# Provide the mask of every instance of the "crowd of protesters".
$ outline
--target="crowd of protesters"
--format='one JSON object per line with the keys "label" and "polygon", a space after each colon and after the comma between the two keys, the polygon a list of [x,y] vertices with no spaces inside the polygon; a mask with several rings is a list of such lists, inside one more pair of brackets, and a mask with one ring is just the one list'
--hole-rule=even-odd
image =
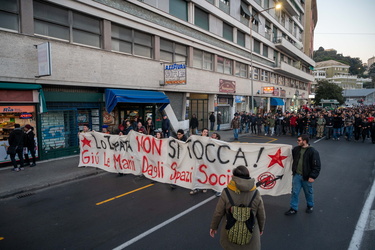
{"label": "crowd of protesters", "polygon": [[282,112],[280,108],[273,112],[269,112],[262,114],[254,114],[243,112],[236,112],[230,127],[234,130],[235,139],[238,138],[238,133],[242,132],[268,136],[279,136],[283,135],[298,136],[302,134],[307,134],[312,139],[340,140],[340,138],[344,138],[348,141],[360,141],[364,142],[368,139],[375,144],[375,106],[362,106],[358,107],[342,107],[331,110],[327,110],[323,108],[314,108],[302,107],[298,112]]}

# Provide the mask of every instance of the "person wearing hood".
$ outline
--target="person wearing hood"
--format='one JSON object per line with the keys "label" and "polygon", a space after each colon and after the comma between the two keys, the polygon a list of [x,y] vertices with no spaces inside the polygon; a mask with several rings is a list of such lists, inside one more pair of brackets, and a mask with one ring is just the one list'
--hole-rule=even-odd
{"label": "person wearing hood", "polygon": [[[24,126],[24,147],[28,148],[26,149],[29,151],[25,153],[24,156],[25,162],[25,166],[29,166],[32,167],[36,166],[35,160],[36,162],[35,147],[35,138],[34,140],[35,135],[33,131],[34,131],[34,128],[30,125],[28,124]],[[28,152],[30,153],[32,157],[32,163],[30,166],[30,160],[28,155]]]}
{"label": "person wearing hood", "polygon": [[[17,171],[23,170],[24,161],[23,156],[23,143],[24,145],[23,136],[23,132],[20,127],[20,124],[14,124],[15,129],[10,133],[8,140],[9,144],[8,151],[7,151],[10,156],[11,161],[14,167],[13,171],[19,172]],[[19,159],[20,167],[18,168],[17,162],[15,159],[16,154],[17,154]]]}
{"label": "person wearing hood", "polygon": [[256,218],[251,240],[248,244],[243,245],[239,245],[229,242],[226,228],[226,216],[232,206],[226,192],[223,192],[220,197],[213,215],[210,227],[210,236],[214,237],[217,232],[220,223],[221,223],[220,244],[225,249],[260,249],[261,247],[260,237],[263,233],[265,225],[266,214],[265,213],[264,204],[261,195],[256,190],[256,186],[255,179],[250,177],[248,169],[244,166],[238,166],[233,171],[233,175],[231,180],[227,187],[229,193],[232,198],[235,205],[238,206],[241,204],[249,204],[254,194],[255,196],[251,204],[251,208]]}

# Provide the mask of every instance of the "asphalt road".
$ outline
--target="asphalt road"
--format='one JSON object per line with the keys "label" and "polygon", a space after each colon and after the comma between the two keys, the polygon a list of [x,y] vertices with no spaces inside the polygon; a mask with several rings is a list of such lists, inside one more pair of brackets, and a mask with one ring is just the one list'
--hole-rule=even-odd
{"label": "asphalt road", "polygon": [[[208,234],[211,217],[217,201],[213,192],[201,193],[191,196],[188,190],[181,188],[172,189],[167,185],[129,175],[121,176],[114,174],[105,174],[41,190],[23,198],[12,198],[0,201],[0,236],[5,238],[0,241],[0,249],[111,249],[128,244],[127,249],[220,249],[218,236],[213,239]],[[262,249],[286,249],[290,250],[309,249],[348,249],[349,245],[364,203],[374,178],[375,146],[369,143],[358,143],[343,141],[321,141],[312,145],[321,153],[322,167],[321,175],[314,184],[315,192],[315,210],[313,214],[306,214],[304,210],[306,206],[302,192],[299,212],[294,216],[288,217],[283,214],[289,209],[289,195],[275,197],[263,196],[267,215],[266,227],[262,240]],[[257,142],[284,143],[296,145],[296,138],[284,137],[274,138],[245,136],[240,141]],[[365,235],[364,249],[371,249],[374,232],[372,231]]]}

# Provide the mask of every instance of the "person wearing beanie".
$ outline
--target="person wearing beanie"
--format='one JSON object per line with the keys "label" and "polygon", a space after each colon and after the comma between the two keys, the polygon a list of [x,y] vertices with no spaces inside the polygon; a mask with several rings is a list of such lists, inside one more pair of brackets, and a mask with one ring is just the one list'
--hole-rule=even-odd
{"label": "person wearing beanie", "polygon": [[[262,198],[259,192],[257,192],[256,187],[255,179],[250,177],[248,169],[244,166],[238,166],[233,171],[233,175],[231,180],[227,187],[227,190],[221,194],[215,210],[213,216],[210,227],[210,236],[214,237],[218,230],[219,224],[221,223],[220,245],[225,249],[261,249],[260,237],[263,233],[265,224],[266,215]],[[249,243],[244,245],[240,245],[229,242],[226,226],[226,219],[232,205],[227,194],[228,191],[236,207],[242,204],[246,204],[247,207],[251,200],[251,210],[253,211],[255,218],[255,222],[252,234],[252,237]],[[254,199],[252,199],[254,195]]]}
{"label": "person wearing beanie", "polygon": [[[14,167],[13,171],[19,172],[17,171],[23,170],[24,163],[23,154],[23,133],[20,127],[20,124],[14,124],[15,129],[11,132],[8,139],[9,145],[7,152],[10,156],[11,161]],[[20,165],[19,169],[18,166],[17,162],[15,159],[16,153],[18,156]]]}
{"label": "person wearing beanie", "polygon": [[[25,166],[29,166],[32,167],[36,166],[36,162],[35,147],[35,133],[33,132],[34,128],[30,125],[28,124],[24,126],[24,147],[26,147],[28,151],[25,154],[24,152]],[[32,160],[32,164],[30,165],[29,153],[31,154]]]}

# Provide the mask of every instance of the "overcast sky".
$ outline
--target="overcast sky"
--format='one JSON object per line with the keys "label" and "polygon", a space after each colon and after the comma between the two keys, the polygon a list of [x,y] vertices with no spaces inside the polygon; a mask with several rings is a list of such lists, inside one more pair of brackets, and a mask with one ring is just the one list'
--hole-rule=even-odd
{"label": "overcast sky", "polygon": [[367,63],[367,60],[375,55],[375,0],[317,0],[318,18],[316,29],[315,28],[314,50],[317,50],[320,46],[327,50],[333,48],[344,56],[359,57],[363,63]]}

